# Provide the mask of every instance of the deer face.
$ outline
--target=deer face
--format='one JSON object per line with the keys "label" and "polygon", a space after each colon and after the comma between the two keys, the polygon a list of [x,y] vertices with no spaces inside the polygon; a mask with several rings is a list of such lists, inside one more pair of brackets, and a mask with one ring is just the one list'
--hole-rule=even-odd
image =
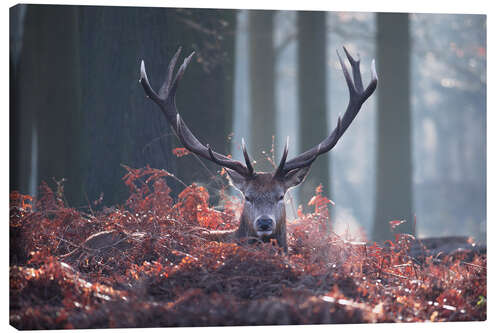
{"label": "deer face", "polygon": [[309,168],[303,168],[289,174],[282,178],[271,173],[256,173],[251,177],[245,177],[231,170],[226,170],[230,177],[232,185],[242,193],[245,199],[241,222],[246,224],[250,234],[262,239],[272,238],[286,221],[284,196],[289,188],[299,185],[305,178],[308,172]]}

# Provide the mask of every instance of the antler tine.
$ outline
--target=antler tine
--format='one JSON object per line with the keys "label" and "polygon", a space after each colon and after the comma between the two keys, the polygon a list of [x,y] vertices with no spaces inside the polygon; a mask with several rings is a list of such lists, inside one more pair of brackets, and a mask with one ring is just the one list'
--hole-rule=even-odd
{"label": "antler tine", "polygon": [[153,100],[160,108],[179,139],[186,149],[204,158],[212,161],[222,166],[233,170],[244,176],[249,176],[253,174],[253,167],[251,170],[238,161],[236,161],[216,152],[201,144],[186,125],[177,111],[175,99],[178,84],[193,56],[194,52],[185,58],[172,81],[174,68],[181,51],[180,47],[171,60],[168,67],[166,80],[160,89],[160,96],[153,90],[149,82],[145,68],[144,61],[141,61],[140,80],[139,80],[143,87],[147,96]]}
{"label": "antler tine", "polygon": [[286,165],[282,170],[281,175],[285,175],[290,171],[295,169],[299,169],[307,167],[309,167],[321,153],[322,146],[321,143],[316,147],[315,153],[312,156],[307,159],[299,160],[293,163],[289,164]]}
{"label": "antler tine", "polygon": [[179,80],[182,78],[187,67],[195,53],[194,50],[189,56],[184,59],[183,63],[179,68],[177,72],[176,76],[173,83],[171,87],[172,92],[171,96],[175,95],[175,94]]}
{"label": "antler tine", "polygon": [[353,70],[353,74],[354,84],[357,91],[359,93],[363,92],[363,86],[362,79],[360,73],[360,60],[355,60],[350,54],[347,50],[345,46],[343,46],[343,49]]}
{"label": "antler tine", "polygon": [[211,158],[215,163],[223,165],[224,161],[220,160],[216,159],[218,158],[214,156],[212,149],[211,149],[209,144],[207,144],[207,148],[210,156]]}
{"label": "antler tine", "polygon": [[356,91],[352,79],[346,66],[338,50],[336,50],[337,55],[340,63],[341,64],[341,68],[343,72],[347,85],[349,90],[350,96],[355,95]]}
{"label": "antler tine", "polygon": [[379,81],[378,80],[378,76],[376,70],[375,61],[376,60],[372,59],[371,68],[371,76],[372,74],[371,80],[375,82]]}
{"label": "antler tine", "polygon": [[254,173],[254,171],[252,163],[250,158],[248,154],[244,138],[242,138],[242,142],[241,144],[244,157],[245,161],[248,171],[249,175],[253,175]]}
{"label": "antler tine", "polygon": [[159,95],[162,99],[166,99],[168,96],[168,92],[170,91],[174,69],[177,62],[179,56],[182,50],[182,46],[181,48],[180,46],[170,61],[169,64],[167,71],[167,77],[164,83],[160,89],[159,91]]}
{"label": "antler tine", "polygon": [[151,99],[156,103],[159,104],[163,103],[163,101],[156,93],[152,88],[150,85],[147,74],[145,68],[144,60],[141,60],[140,74],[140,78],[139,81],[142,85],[145,91],[147,97]]}
{"label": "antler tine", "polygon": [[288,153],[289,141],[289,136],[287,136],[282,157],[278,166],[274,174],[274,177],[277,177],[283,175],[283,168],[286,162],[287,157]]}
{"label": "antler tine", "polygon": [[214,153],[210,147],[208,143],[207,145],[207,149],[210,156],[210,159],[215,163],[223,167],[233,170],[246,177],[251,177],[255,174],[254,173],[250,173],[245,166],[244,166],[239,162],[228,158],[222,155],[220,155],[224,157],[227,159],[222,159],[218,157],[217,158],[218,153]]}
{"label": "antler tine", "polygon": [[378,82],[378,76],[376,70],[375,60],[373,58],[371,65],[371,81],[368,86],[363,93],[363,102],[371,96],[375,90],[377,86]]}
{"label": "antler tine", "polygon": [[374,59],[372,62],[371,69],[371,81],[367,88],[363,89],[360,71],[360,60],[355,60],[344,46],[344,50],[351,66],[354,79],[354,84],[348,70],[337,49],[337,53],[345,80],[349,90],[349,102],[346,111],[343,116],[338,118],[337,127],[320,144],[300,154],[286,163],[281,170],[284,175],[291,170],[310,166],[319,155],[327,152],[333,148],[352,122],[358,113],[363,103],[372,95],[376,88],[378,81],[378,77],[376,72]]}

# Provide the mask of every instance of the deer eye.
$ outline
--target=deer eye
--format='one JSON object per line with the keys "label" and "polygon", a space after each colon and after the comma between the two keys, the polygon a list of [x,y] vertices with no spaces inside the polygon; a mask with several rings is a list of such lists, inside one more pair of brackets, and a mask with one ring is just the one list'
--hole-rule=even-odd
{"label": "deer eye", "polygon": [[249,197],[247,196],[245,196],[245,200],[249,202],[251,201]]}
{"label": "deer eye", "polygon": [[280,201],[284,199],[284,195],[281,195],[278,200]]}

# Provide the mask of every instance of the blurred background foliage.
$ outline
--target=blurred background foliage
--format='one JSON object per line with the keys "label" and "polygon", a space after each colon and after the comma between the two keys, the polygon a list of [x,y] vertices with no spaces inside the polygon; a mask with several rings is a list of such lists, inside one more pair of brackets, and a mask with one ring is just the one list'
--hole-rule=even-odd
{"label": "blurred background foliage", "polygon": [[[157,89],[164,79],[168,61],[179,45],[184,47],[183,57],[194,49],[196,56],[183,79],[177,98],[178,107],[184,119],[202,143],[208,143],[218,151],[242,159],[240,144],[242,136],[248,143],[250,153],[261,171],[271,170],[274,155],[279,159],[286,136],[290,137],[290,157],[318,143],[333,129],[338,115],[344,112],[348,101],[348,94],[335,51],[344,46],[361,60],[361,72],[367,84],[371,59],[375,59],[380,80],[376,93],[366,102],[358,116],[334,150],[316,161],[305,184],[291,192],[289,218],[300,204],[308,211],[307,202],[321,182],[325,192],[336,204],[332,211],[333,230],[340,232],[347,229],[354,236],[362,230],[372,239],[380,240],[392,237],[387,221],[405,219],[401,231],[414,232],[420,237],[456,235],[470,235],[481,241],[486,240],[486,15],[468,15],[225,10],[207,9],[18,5],[10,10],[10,189],[34,195],[40,182],[64,179],[66,198],[69,204],[85,209],[102,195],[102,204],[108,206],[122,203],[126,195],[121,164],[137,167],[148,165],[173,172],[186,183],[196,182],[204,184],[211,191],[213,204],[217,204],[218,192],[224,180],[211,162],[203,163],[191,155],[175,157],[171,149],[181,146],[155,105],[147,99],[138,81],[140,60],[144,58],[152,86]],[[173,181],[170,185],[176,194],[182,189],[182,185]]]}

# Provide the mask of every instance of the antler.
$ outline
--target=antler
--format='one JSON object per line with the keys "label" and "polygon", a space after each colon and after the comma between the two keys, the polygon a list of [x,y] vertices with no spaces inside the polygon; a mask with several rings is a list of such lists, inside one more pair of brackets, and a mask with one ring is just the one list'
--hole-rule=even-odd
{"label": "antler", "polygon": [[214,151],[210,147],[202,145],[185,124],[177,110],[175,98],[178,84],[194,54],[193,51],[189,56],[185,58],[178,70],[173,81],[172,81],[175,65],[182,49],[180,46],[177,51],[170,61],[167,72],[167,77],[157,94],[152,88],[148,79],[145,68],[144,61],[141,61],[140,78],[139,82],[141,83],[147,96],[151,99],[158,105],[184,147],[193,153],[206,159],[210,160],[219,165],[233,170],[246,177],[250,177],[254,175],[254,170],[247,152],[244,140],[242,138],[242,148],[245,160],[246,166],[239,162]]}
{"label": "antler", "polygon": [[372,95],[376,88],[378,79],[375,67],[375,61],[373,60],[371,66],[371,81],[366,89],[364,90],[360,72],[360,60],[354,60],[345,47],[343,48],[352,68],[354,83],[339,53],[337,52],[345,79],[349,90],[350,99],[346,111],[342,117],[339,116],[336,128],[332,131],[330,135],[317,145],[302,153],[289,161],[286,161],[288,150],[288,138],[281,161],[275,172],[275,177],[280,177],[285,175],[292,170],[302,168],[309,167],[319,155],[323,154],[329,151],[333,148],[349,126],[358,113],[363,103]]}

